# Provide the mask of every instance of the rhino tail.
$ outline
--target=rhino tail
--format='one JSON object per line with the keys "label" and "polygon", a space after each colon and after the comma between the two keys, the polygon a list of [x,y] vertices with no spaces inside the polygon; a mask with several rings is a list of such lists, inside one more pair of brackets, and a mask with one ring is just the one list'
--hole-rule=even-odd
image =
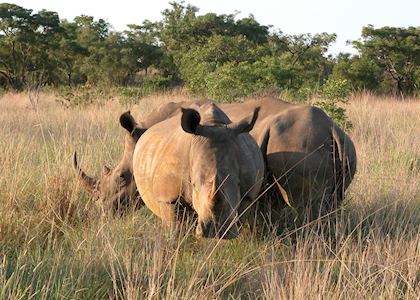
{"label": "rhino tail", "polygon": [[334,125],[331,131],[333,143],[332,148],[333,146],[332,154],[333,158],[334,172],[334,184],[332,194],[332,198],[338,205],[343,201],[346,184],[346,178],[349,176],[346,176],[346,152],[345,141],[342,141],[338,132]]}

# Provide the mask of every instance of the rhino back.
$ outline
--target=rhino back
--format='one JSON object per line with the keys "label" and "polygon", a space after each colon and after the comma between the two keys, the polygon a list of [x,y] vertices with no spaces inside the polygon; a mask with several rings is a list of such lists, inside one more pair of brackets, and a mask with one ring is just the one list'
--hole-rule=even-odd
{"label": "rhino back", "polygon": [[192,106],[200,106],[211,101],[204,99],[203,100],[193,101],[172,102],[166,103],[162,105],[151,111],[143,121],[142,124],[144,128],[149,128],[154,125],[158,123],[171,118],[176,115],[180,114],[180,107],[186,108]]}
{"label": "rhino back", "polygon": [[[264,98],[242,103],[223,106],[230,118],[234,121],[249,113],[255,106],[261,106],[260,115],[253,129],[250,133],[261,149],[266,160],[275,154],[276,160],[266,161],[274,173],[280,173],[275,170],[283,172],[289,168],[302,162],[302,168],[311,169],[304,163],[313,160],[319,162],[329,153],[330,149],[328,148],[331,144],[331,129],[334,124],[330,118],[321,110],[315,107],[304,105],[293,104],[271,98]],[[315,157],[320,154],[323,157]],[[280,162],[281,166],[277,166]]]}

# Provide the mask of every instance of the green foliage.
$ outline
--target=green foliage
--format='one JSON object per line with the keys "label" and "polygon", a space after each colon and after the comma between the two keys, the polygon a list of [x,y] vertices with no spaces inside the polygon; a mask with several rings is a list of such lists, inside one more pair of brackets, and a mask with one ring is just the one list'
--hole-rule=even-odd
{"label": "green foliage", "polygon": [[[244,89],[244,85],[252,84],[255,80],[251,80],[249,72],[256,72],[256,70],[249,70],[249,67],[262,56],[268,54],[268,50],[263,47],[259,46],[248,40],[243,36],[236,36],[232,37],[228,36],[215,35],[210,37],[206,44],[192,48],[182,58],[180,64],[180,74],[187,86],[192,92],[206,94],[212,96],[220,94],[217,90],[219,87],[224,86],[230,81],[235,86],[231,86],[232,94],[225,97],[222,94],[216,99],[232,100],[240,95],[244,96],[249,89],[247,88],[241,92],[232,90]],[[240,77],[229,79],[225,78],[230,74]],[[218,74],[224,77],[219,79],[224,82],[218,83]],[[242,76],[239,72],[245,72]],[[239,70],[232,70],[237,67]],[[246,81],[241,84],[242,80]],[[251,77],[253,78],[257,75]]]}
{"label": "green foliage", "polygon": [[115,93],[119,99],[119,103],[124,106],[129,107],[139,102],[141,98],[147,95],[142,87],[117,87],[113,89],[113,93]]}
{"label": "green foliage", "polygon": [[125,87],[117,87],[112,90],[114,94],[116,94],[119,99],[119,101],[122,105],[129,106],[138,103],[142,98],[151,94],[156,93],[165,89],[172,85],[174,81],[172,77],[154,76],[149,77],[144,77],[141,79],[142,83],[141,86]]}
{"label": "green foliage", "polygon": [[143,77],[142,81],[143,89],[144,89],[151,92],[155,92],[168,88],[174,81],[174,80],[171,76],[167,77],[159,76],[149,76],[151,77],[145,76],[147,77]]}
{"label": "green foliage", "polygon": [[207,89],[207,93],[214,99],[221,101],[233,102],[234,100],[251,94],[258,89],[258,76],[255,72],[255,70],[249,62],[242,62],[237,65],[233,65],[232,63],[227,63],[218,68],[215,72],[209,74],[205,77]]}
{"label": "green foliage", "polygon": [[55,68],[58,63],[55,55],[58,50],[58,46],[55,42],[62,33],[59,23],[58,15],[54,12],[42,10],[36,14],[32,14],[32,10],[28,10],[13,4],[3,3],[0,6],[0,75],[2,84],[19,90],[25,88],[27,78],[33,72],[42,72],[44,75],[41,84],[48,83],[55,81],[57,74]]}
{"label": "green foliage", "polygon": [[296,75],[288,67],[281,58],[275,58],[270,56],[266,56],[252,63],[247,61],[240,62],[236,64],[231,62],[226,63],[215,69],[215,71],[207,74],[205,78],[206,93],[214,99],[231,102],[235,100],[268,90],[274,90],[278,91],[283,89],[288,86],[291,80]]}
{"label": "green foliage", "polygon": [[[144,21],[141,25],[129,24],[128,29],[122,32],[114,31],[111,25],[104,20],[85,15],[76,16],[73,21],[61,20],[57,13],[45,10],[37,12],[12,4],[0,3],[0,87],[18,90],[29,89],[33,86],[66,86],[71,87],[96,85],[110,87],[138,87],[143,95],[180,84],[186,87],[193,93],[215,97],[219,100],[229,101],[270,90],[280,94],[287,94],[295,100],[306,101],[330,78],[335,81],[346,80],[354,90],[368,89],[382,93],[416,94],[419,86],[420,42],[419,27],[400,28],[386,27],[376,29],[371,26],[363,28],[361,40],[353,42],[354,47],[360,51],[359,55],[340,54],[336,59],[327,54],[328,48],[336,39],[336,35],[327,33],[289,35],[277,30],[269,30],[269,26],[259,24],[253,15],[239,19],[236,14],[220,14],[210,13],[199,15],[199,8],[181,2],[170,2],[170,7],[162,12],[162,20],[157,22]],[[80,99],[90,99],[90,96],[81,96]]]}
{"label": "green foliage", "polygon": [[330,79],[323,85],[320,93],[321,97],[326,98],[324,99],[331,100],[346,103],[348,100],[347,96],[348,97],[350,93],[350,87],[349,83],[345,80],[338,80]]}
{"label": "green foliage", "polygon": [[383,73],[378,65],[373,61],[365,57],[355,56],[350,57],[349,54],[342,54],[338,56],[337,61],[334,67],[331,77],[337,79],[344,79],[348,80],[354,90],[379,90],[381,82],[384,80]]}
{"label": "green foliage", "polygon": [[183,2],[170,2],[171,8],[166,9],[162,12],[163,20],[157,24],[159,35],[159,39],[162,43],[162,48],[168,55],[172,57],[175,65],[179,66],[183,58],[184,54],[192,49],[205,45],[213,36],[234,37],[240,36],[250,42],[257,44],[265,44],[269,35],[267,26],[260,25],[252,15],[246,18],[235,20],[235,14],[223,15],[218,15],[213,13],[209,13],[198,17],[198,8],[190,5],[184,6]]}
{"label": "green foliage", "polygon": [[[299,36],[282,36],[282,43],[289,43],[291,48],[273,51],[273,45],[268,43],[260,45],[249,40],[244,36],[227,36],[215,35],[209,38],[207,43],[193,47],[184,54],[180,61],[180,75],[190,90],[195,93],[204,94],[222,101],[231,101],[267,90],[283,91],[287,90],[297,94],[305,84],[306,89],[317,87],[323,79],[323,75],[329,64],[327,58],[323,57],[323,53],[327,50],[327,45],[335,39],[335,35],[322,34],[313,37],[309,35]],[[280,34],[276,37],[280,40]],[[275,42],[280,45],[280,41]]]}
{"label": "green foliage", "polygon": [[355,56],[343,55],[339,56],[333,72],[333,77],[349,80],[355,89],[367,89],[377,91],[383,93],[392,93],[402,96],[418,93],[418,77],[420,65],[420,27],[397,28],[395,27],[384,27],[376,29],[370,25],[362,29],[362,39],[357,41],[353,41],[353,46],[359,51],[360,55]]}
{"label": "green foliage", "polygon": [[102,19],[96,20],[90,16],[82,15],[75,18],[73,22],[59,19],[57,13],[44,10],[34,13],[16,5],[3,3],[0,8],[0,84],[15,89],[25,89],[28,83],[28,78],[32,77],[31,73],[43,73],[41,85],[66,85],[70,86],[88,83],[106,85],[126,85],[135,81],[136,73],[142,70],[146,70],[154,64],[158,65],[162,52],[156,44],[155,34],[153,25],[147,21],[141,26],[131,26],[127,32],[112,32],[109,24]]}
{"label": "green foliage", "polygon": [[362,34],[362,41],[355,41],[353,44],[363,55],[374,61],[383,68],[395,83],[397,92],[401,95],[412,93],[415,89],[415,80],[414,76],[416,71],[420,66],[420,27],[399,28],[391,27],[384,27],[376,29],[372,26],[363,27]]}
{"label": "green foliage", "polygon": [[317,101],[314,105],[319,107],[325,111],[339,126],[345,129],[353,127],[346,114],[346,110],[339,104],[344,104],[348,102],[348,97],[351,91],[350,86],[347,80],[343,80],[329,79],[322,87],[319,93],[319,96],[322,100]]}

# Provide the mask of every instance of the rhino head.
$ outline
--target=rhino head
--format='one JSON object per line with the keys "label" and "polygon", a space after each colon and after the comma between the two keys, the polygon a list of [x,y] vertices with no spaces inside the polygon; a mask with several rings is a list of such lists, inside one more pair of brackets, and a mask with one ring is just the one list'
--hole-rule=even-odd
{"label": "rhino head", "polygon": [[138,139],[147,130],[138,126],[131,114],[129,110],[120,116],[120,123],[128,132],[125,137],[125,141],[124,152],[118,164],[112,169],[105,165],[100,178],[95,178],[88,175],[82,170],[77,161],[77,152],[74,153],[73,161],[73,165],[81,182],[87,191],[99,202],[112,207],[114,213],[121,215],[130,207],[138,207],[142,205],[134,180],[133,173],[132,160],[134,149]]}
{"label": "rhino head", "polygon": [[[183,130],[192,135],[189,163],[190,168],[189,175],[191,190],[190,194],[192,201],[192,205],[198,216],[198,221],[196,229],[196,234],[201,237],[235,238],[239,232],[237,223],[238,219],[238,209],[241,203],[241,196],[247,192],[243,181],[247,166],[243,164],[243,156],[252,159],[252,155],[245,153],[248,149],[245,141],[240,139],[240,134],[249,132],[253,127],[258,116],[259,108],[255,109],[253,115],[232,124],[225,114],[213,104],[202,106],[200,112],[204,111],[203,116],[211,116],[211,120],[205,120],[200,124],[201,119],[200,113],[193,109],[182,109],[181,125]],[[214,111],[209,113],[205,109]]]}

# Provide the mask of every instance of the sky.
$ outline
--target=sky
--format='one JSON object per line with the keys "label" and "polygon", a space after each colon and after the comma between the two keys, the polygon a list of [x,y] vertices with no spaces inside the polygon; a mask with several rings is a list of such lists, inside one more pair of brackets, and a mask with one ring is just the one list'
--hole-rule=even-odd
{"label": "sky", "polygon": [[[420,0],[355,0],[351,1],[333,0],[291,0],[287,1],[263,0],[186,0],[185,4],[191,4],[199,8],[199,15],[211,12],[219,14],[228,14],[239,12],[238,17],[246,17],[252,14],[261,25],[271,25],[287,34],[316,33],[326,32],[338,34],[337,41],[331,47],[329,53],[334,54],[341,52],[357,53],[346,41],[359,39],[362,27],[371,24],[375,27],[390,26],[401,27],[420,26]],[[76,16],[83,14],[107,20],[117,31],[125,30],[127,24],[141,24],[144,20],[157,21],[161,19],[161,12],[165,9],[170,7],[168,0],[131,1],[127,0],[102,1],[74,0],[70,1],[54,0],[9,0],[8,2],[36,11],[45,9],[57,12],[61,18],[71,20]]]}

